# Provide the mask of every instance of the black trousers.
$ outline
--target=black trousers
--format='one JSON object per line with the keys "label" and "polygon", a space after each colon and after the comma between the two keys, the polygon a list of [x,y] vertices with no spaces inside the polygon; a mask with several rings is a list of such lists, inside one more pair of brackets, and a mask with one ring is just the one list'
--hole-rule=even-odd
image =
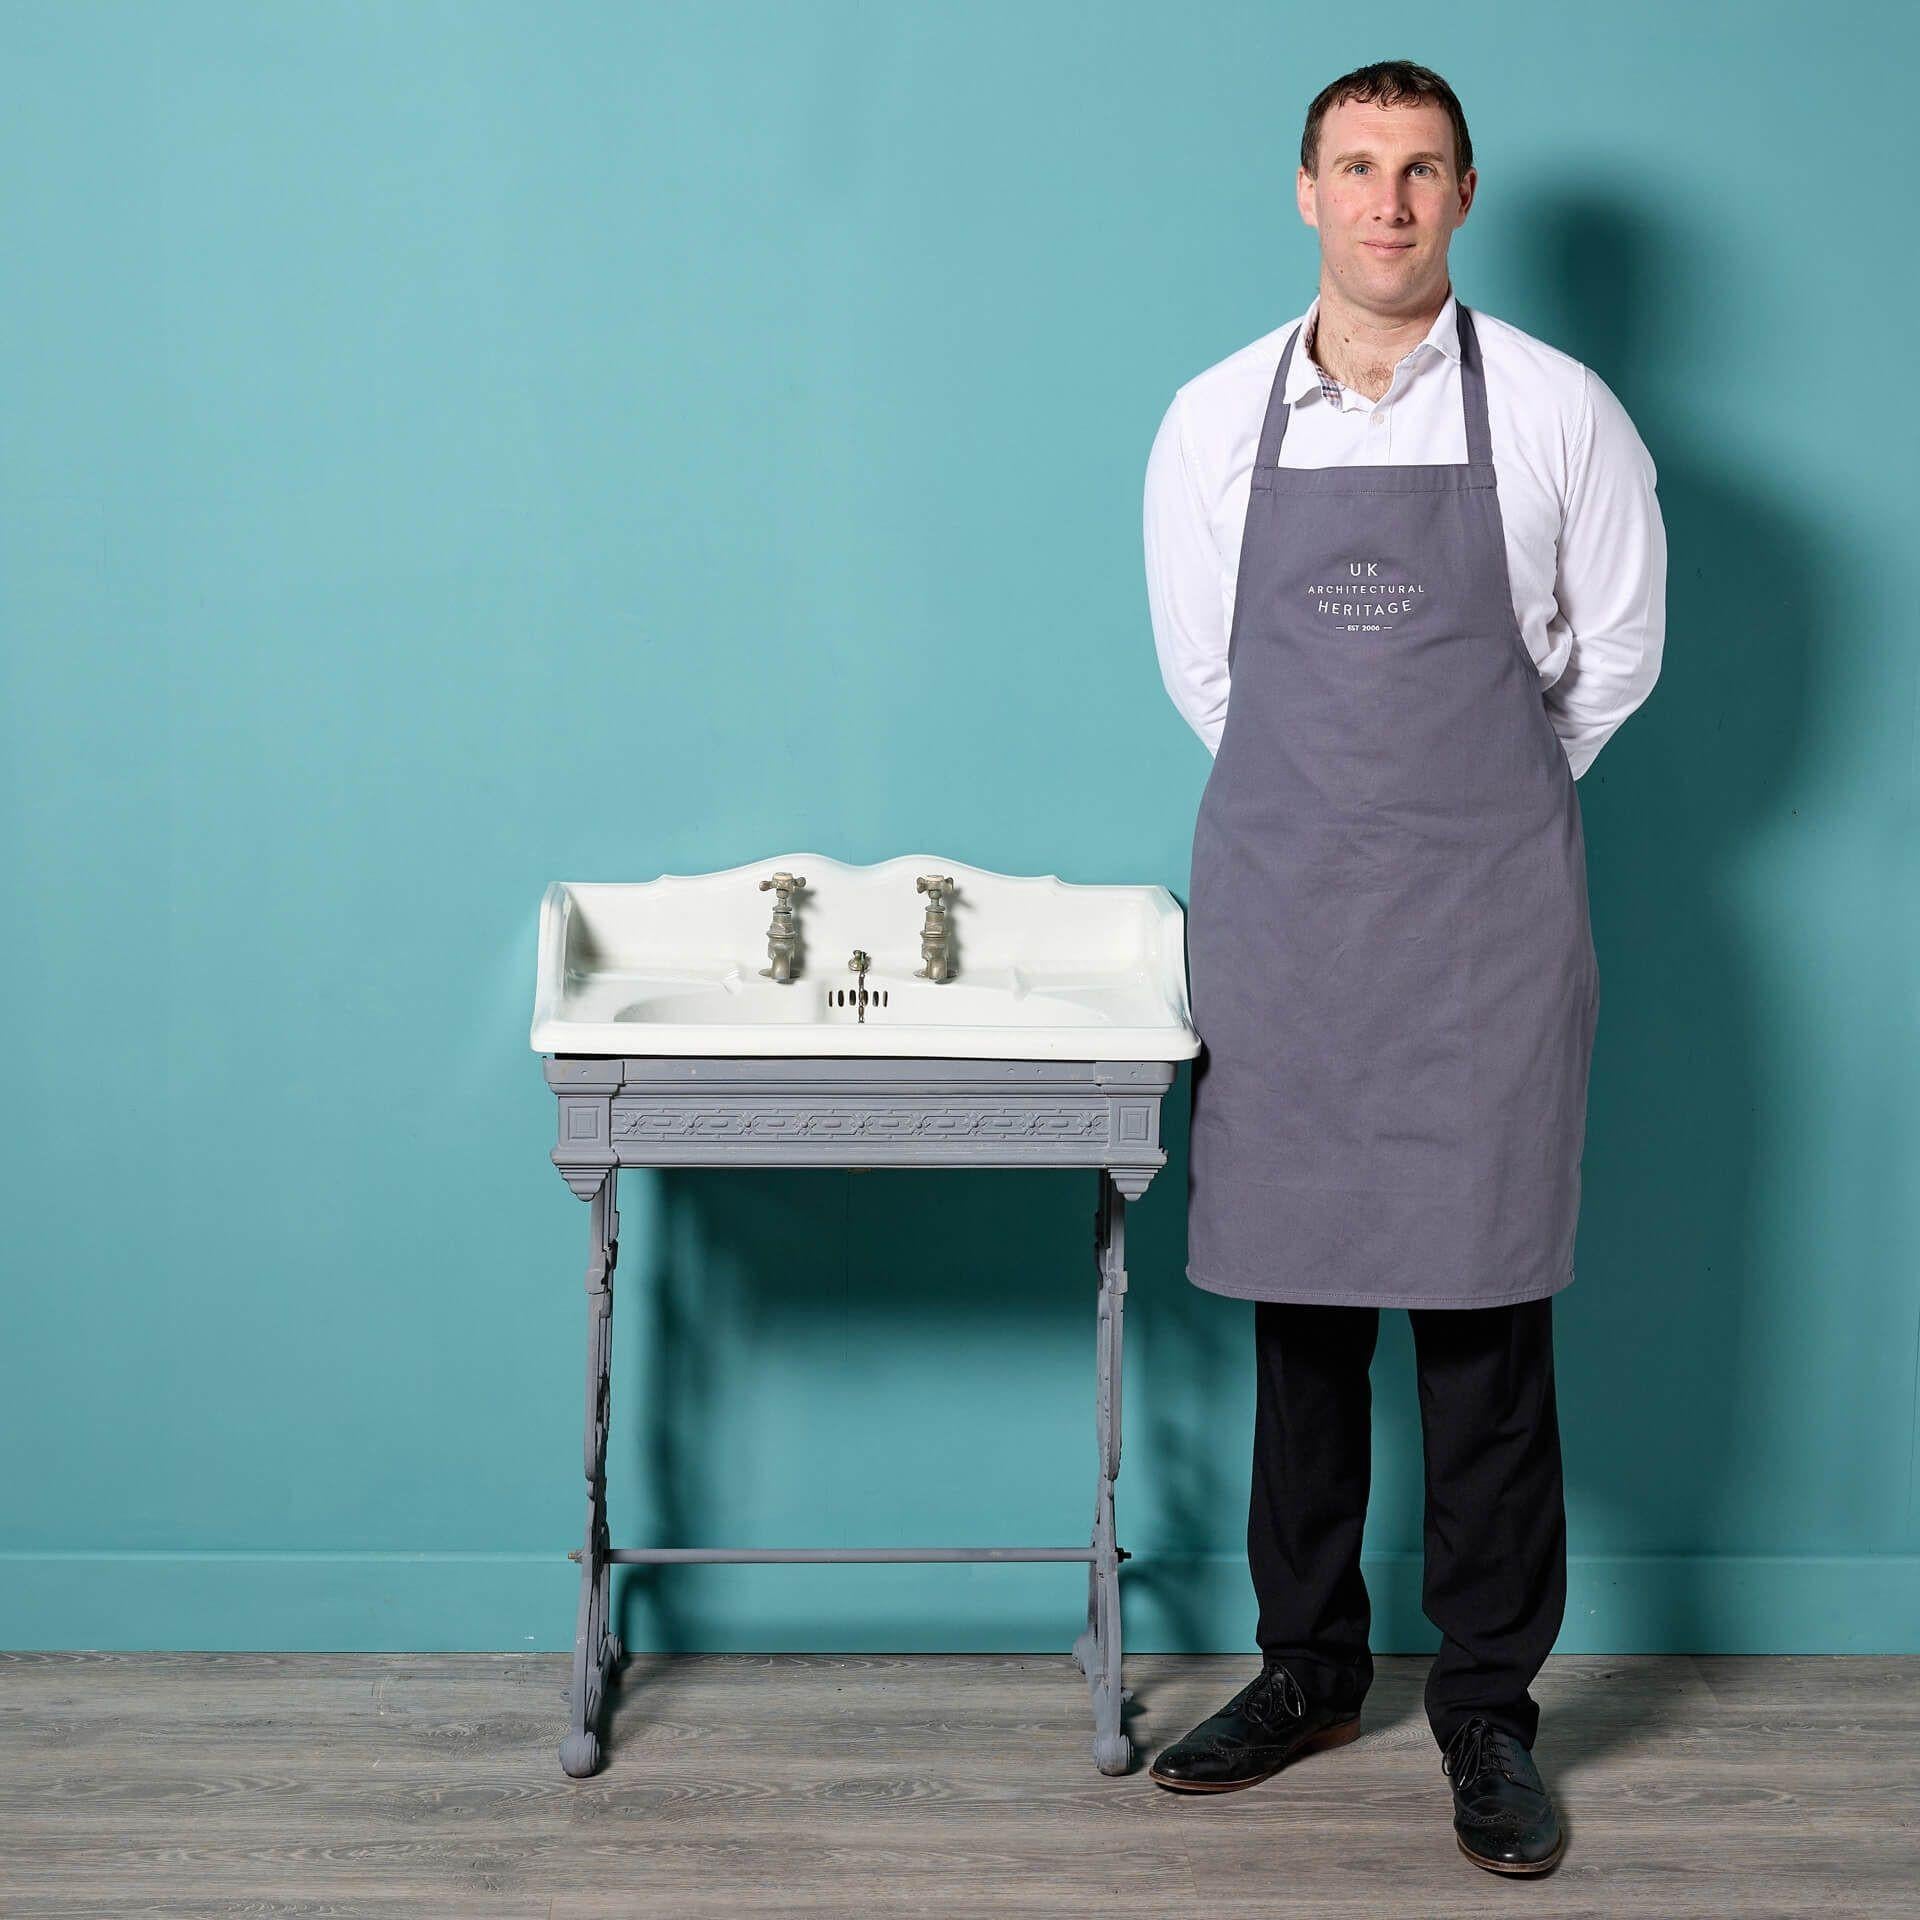
{"label": "black trousers", "polygon": [[[1423,1610],[1444,1637],[1426,1682],[1425,1703],[1432,1732],[1442,1748],[1471,1714],[1482,1714],[1532,1747],[1540,1712],[1528,1689],[1559,1633],[1566,1596],[1566,1526],[1552,1354],[1552,1298],[1487,1309],[1409,1309],[1416,1351],[1425,1466]],[[1286,1661],[1310,1696],[1358,1706],[1372,1682],[1369,1601],[1359,1562],[1371,1467],[1371,1370],[1379,1308],[1255,1302],[1258,1389],[1248,1549],[1259,1609],[1257,1639],[1264,1656]]]}

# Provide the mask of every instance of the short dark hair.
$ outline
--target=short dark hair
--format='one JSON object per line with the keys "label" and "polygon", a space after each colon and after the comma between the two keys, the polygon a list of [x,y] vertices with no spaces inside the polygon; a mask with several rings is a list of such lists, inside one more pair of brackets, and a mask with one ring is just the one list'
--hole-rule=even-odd
{"label": "short dark hair", "polygon": [[1424,66],[1399,60],[1373,63],[1354,70],[1326,86],[1308,108],[1301,148],[1301,166],[1317,179],[1319,134],[1323,118],[1335,105],[1350,101],[1390,106],[1428,101],[1437,102],[1446,110],[1454,130],[1457,175],[1463,176],[1472,167],[1472,147],[1463,110],[1453,90],[1441,76]]}

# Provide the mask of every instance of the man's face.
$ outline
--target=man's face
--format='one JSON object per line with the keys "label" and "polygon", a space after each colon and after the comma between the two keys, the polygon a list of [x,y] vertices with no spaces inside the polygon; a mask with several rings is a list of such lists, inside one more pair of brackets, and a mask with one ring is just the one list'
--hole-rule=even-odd
{"label": "man's face", "polygon": [[1319,131],[1317,176],[1299,169],[1296,190],[1302,219],[1319,232],[1323,266],[1354,305],[1382,314],[1419,311],[1448,285],[1447,254],[1452,232],[1464,221],[1477,183],[1475,171],[1456,176],[1452,122],[1443,108],[1428,102],[1392,106],[1346,101],[1324,115]]}

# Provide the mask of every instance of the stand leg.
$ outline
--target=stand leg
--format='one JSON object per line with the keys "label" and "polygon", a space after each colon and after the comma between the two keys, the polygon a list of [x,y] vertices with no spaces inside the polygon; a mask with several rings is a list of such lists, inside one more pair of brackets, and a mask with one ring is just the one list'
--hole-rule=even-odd
{"label": "stand leg", "polygon": [[1115,1539],[1114,1486],[1120,1461],[1123,1315],[1126,1286],[1124,1254],[1125,1198],[1107,1169],[1101,1169],[1095,1221],[1095,1248],[1099,1272],[1097,1430],[1100,1472],[1091,1541],[1095,1557],[1089,1568],[1088,1626],[1073,1646],[1074,1659],[1089,1682],[1095,1721],[1093,1749],[1097,1766],[1105,1774],[1124,1774],[1132,1760],[1132,1744],[1122,1728],[1122,1707],[1131,1696],[1122,1681],[1122,1630],[1118,1570],[1121,1554]]}
{"label": "stand leg", "polygon": [[585,1464],[588,1498],[570,1701],[571,1729],[559,1747],[561,1763],[568,1776],[585,1777],[597,1771],[602,1753],[598,1727],[609,1673],[622,1655],[621,1643],[609,1630],[610,1571],[605,1472],[610,1389],[612,1277],[617,1258],[618,1213],[616,1199],[617,1170],[610,1168],[590,1199],[590,1257],[585,1278],[590,1313],[586,1387]]}

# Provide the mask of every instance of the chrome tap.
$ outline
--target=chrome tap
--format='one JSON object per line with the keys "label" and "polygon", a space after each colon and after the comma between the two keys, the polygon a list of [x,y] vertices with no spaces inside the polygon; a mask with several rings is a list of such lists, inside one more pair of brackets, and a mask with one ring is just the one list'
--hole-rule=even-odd
{"label": "chrome tap", "polygon": [[772,964],[759,970],[761,975],[788,984],[793,978],[793,965],[799,942],[799,934],[789,896],[806,886],[805,878],[782,871],[759,882],[759,890],[776,890],[776,903],[768,935],[768,950]]}
{"label": "chrome tap", "polygon": [[951,937],[945,900],[957,890],[951,876],[923,875],[916,879],[916,889],[930,896],[920,939],[924,963],[914,976],[942,983],[952,978]]}

